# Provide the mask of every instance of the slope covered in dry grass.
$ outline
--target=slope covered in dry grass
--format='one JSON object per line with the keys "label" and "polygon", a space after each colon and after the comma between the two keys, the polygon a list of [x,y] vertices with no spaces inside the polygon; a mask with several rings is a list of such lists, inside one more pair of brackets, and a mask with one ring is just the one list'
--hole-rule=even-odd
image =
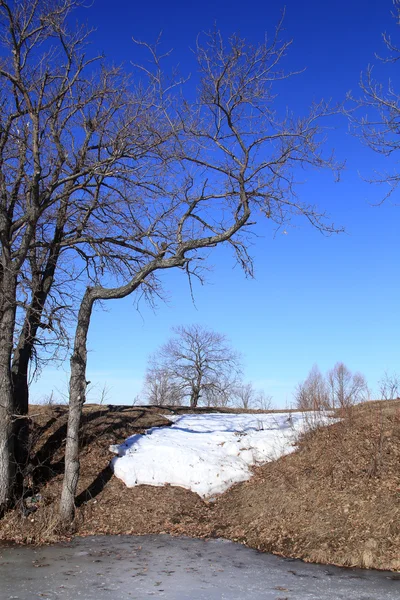
{"label": "slope covered in dry grass", "polygon": [[356,408],[341,421],[327,428],[323,428],[310,433],[302,439],[298,452],[257,469],[252,480],[227,492],[217,503],[222,515],[228,515],[221,533],[230,538],[236,538],[256,548],[316,562],[331,563],[347,566],[358,566],[400,570],[400,402],[388,403],[368,403]]}

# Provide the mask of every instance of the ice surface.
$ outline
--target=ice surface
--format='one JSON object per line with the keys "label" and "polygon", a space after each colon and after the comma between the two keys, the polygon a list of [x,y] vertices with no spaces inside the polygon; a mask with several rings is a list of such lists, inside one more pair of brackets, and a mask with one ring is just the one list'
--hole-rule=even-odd
{"label": "ice surface", "polygon": [[111,446],[110,450],[119,455],[111,461],[115,475],[129,487],[144,484],[158,486],[168,484],[189,489],[205,498],[210,498],[223,492],[235,483],[250,479],[252,466],[276,459],[295,450],[295,441],[300,433],[316,422],[324,424],[330,421],[328,414],[282,412],[266,414],[191,414],[169,417],[174,423],[169,427],[149,429],[144,435],[134,435],[118,446]]}
{"label": "ice surface", "polygon": [[0,600],[24,600],[131,600],[135,599],[186,600],[274,600],[287,598],[293,600],[398,600],[400,596],[400,582],[396,573],[336,568],[325,565],[314,565],[261,553],[241,545],[219,539],[205,540],[171,537],[165,535],[143,536],[107,536],[73,538],[69,543],[42,546],[22,545],[0,548]]}

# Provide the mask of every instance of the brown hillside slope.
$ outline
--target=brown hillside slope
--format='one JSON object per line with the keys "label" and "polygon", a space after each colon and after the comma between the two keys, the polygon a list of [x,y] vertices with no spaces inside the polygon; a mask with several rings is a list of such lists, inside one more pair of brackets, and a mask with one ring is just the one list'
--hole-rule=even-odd
{"label": "brown hillside slope", "polygon": [[248,482],[234,487],[219,499],[217,511],[221,513],[219,534],[242,541],[252,547],[314,562],[333,563],[340,565],[400,570],[400,402],[387,403],[369,403],[355,409],[343,421],[305,436],[300,445],[299,451],[278,461],[256,469],[254,477]]}
{"label": "brown hillside slope", "polygon": [[[195,494],[181,488],[140,486],[129,490],[113,476],[108,466],[111,456],[108,450],[109,444],[122,442],[128,435],[141,432],[148,427],[169,424],[158,408],[86,406],[82,428],[82,465],[75,532],[84,535],[103,533],[126,533],[139,534],[165,532],[197,536],[220,536],[240,541],[259,549],[312,561],[400,570],[400,401],[363,404],[344,416],[343,420],[329,427],[310,432],[300,442],[298,451],[273,463],[256,468],[252,480],[235,486],[212,502],[204,502]],[[0,523],[0,539],[21,542],[43,542],[57,539],[56,520],[57,502],[62,476],[62,446],[65,440],[66,407],[33,407],[31,411],[35,442],[32,448],[31,489],[27,494],[36,493],[35,512],[29,512],[33,502],[21,502],[19,510],[9,513]]]}

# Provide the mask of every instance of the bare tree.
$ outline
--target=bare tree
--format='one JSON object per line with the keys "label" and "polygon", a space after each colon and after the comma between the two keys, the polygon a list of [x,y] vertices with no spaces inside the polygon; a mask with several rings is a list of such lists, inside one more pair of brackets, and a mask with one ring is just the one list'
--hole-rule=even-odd
{"label": "bare tree", "polygon": [[257,390],[251,382],[245,383],[241,382],[235,386],[233,396],[235,401],[235,405],[245,409],[251,409],[270,410],[272,406],[272,396],[268,395],[262,390]]}
{"label": "bare tree", "polygon": [[184,394],[183,390],[173,379],[168,371],[162,366],[152,365],[147,369],[144,388],[144,395],[150,405],[163,406],[178,406],[182,405],[184,398]]}
{"label": "bare tree", "polygon": [[201,397],[201,401],[203,405],[208,407],[225,408],[233,405],[233,396],[236,385],[236,377],[232,377],[232,373],[227,372],[224,377],[222,374],[218,386],[207,386],[204,390]]}
{"label": "bare tree", "polygon": [[294,395],[296,408],[303,410],[324,410],[330,408],[331,404],[329,390],[327,382],[325,378],[320,371],[318,366],[314,365],[312,368],[305,381],[298,384]]}
{"label": "bare tree", "polygon": [[250,382],[248,383],[240,383],[235,387],[234,394],[235,403],[241,408],[247,409],[254,408],[255,398],[257,393],[252,383]]}
{"label": "bare tree", "polygon": [[368,392],[367,382],[364,376],[360,373],[352,373],[344,363],[338,361],[333,369],[329,371],[327,378],[330,392],[331,404],[331,408],[347,408],[363,400]]}
{"label": "bare tree", "polygon": [[[322,154],[319,119],[336,111],[323,102],[312,106],[308,116],[297,119],[290,114],[280,120],[274,108],[276,93],[272,90],[277,81],[287,76],[278,65],[290,44],[280,41],[279,27],[276,36],[254,48],[234,35],[226,44],[218,32],[207,35],[205,43],[198,42],[197,55],[201,77],[199,93],[194,102],[185,101],[182,94],[177,94],[174,101],[165,105],[167,95],[161,85],[159,98],[154,102],[166,119],[161,124],[161,132],[169,125],[173,133],[167,156],[163,147],[158,173],[153,159],[148,164],[152,177],[142,174],[147,184],[141,186],[140,192],[119,195],[125,227],[132,230],[122,258],[114,249],[111,257],[103,269],[97,268],[81,302],[71,362],[70,407],[66,451],[66,467],[60,511],[63,522],[70,522],[74,513],[74,496],[79,475],[78,432],[86,385],[86,341],[93,306],[97,301],[123,297],[139,289],[149,294],[160,293],[159,272],[171,268],[182,268],[190,278],[201,277],[200,267],[210,248],[225,243],[231,247],[239,263],[248,274],[252,275],[252,262],[248,252],[248,237],[252,217],[262,214],[278,226],[302,215],[316,228],[329,234],[337,229],[326,221],[324,213],[314,206],[299,201],[294,192],[294,174],[298,168],[310,165],[320,168],[334,166],[331,158],[325,159]],[[188,393],[194,406],[200,400],[202,379],[194,379],[190,388],[190,380],[186,377]],[[155,71],[145,70],[151,80],[162,81],[156,50],[149,47],[155,62]],[[115,224],[109,215],[114,240],[122,223]],[[134,168],[135,181],[140,180]],[[108,287],[114,279],[116,287]]]}
{"label": "bare tree", "polygon": [[[66,196],[75,193],[85,176],[85,165],[73,165],[75,152],[69,158],[59,149],[64,127],[80,109],[79,92],[76,97],[77,105],[72,109],[71,91],[74,86],[83,94],[82,72],[91,61],[76,61],[76,54],[79,44],[84,42],[84,32],[66,35],[64,24],[73,2],[16,2],[0,0],[0,39],[4,48],[0,62],[0,198],[0,234],[1,252],[0,283],[1,287],[0,308],[0,514],[10,501],[15,466],[14,431],[23,421],[17,417],[27,412],[26,399],[13,393],[19,389],[18,372],[26,372],[25,363],[29,361],[32,349],[28,348],[22,338],[35,337],[36,317],[43,293],[46,296],[47,278],[54,262],[51,258],[48,271],[40,274],[41,284],[36,288],[32,278],[31,318],[27,313],[27,325],[21,333],[20,341],[14,354],[14,379],[11,370],[17,310],[22,304],[19,292],[26,265],[36,241],[37,230],[46,213],[62,211]],[[58,53],[51,44],[58,44]],[[57,255],[57,237],[56,233],[55,250]]]}
{"label": "bare tree", "polygon": [[269,394],[268,394],[263,390],[259,390],[256,395],[255,402],[255,407],[258,409],[266,411],[272,410],[273,406],[273,396]]}
{"label": "bare tree", "polygon": [[365,377],[360,373],[352,373],[344,363],[339,362],[324,376],[320,371],[318,366],[314,365],[305,381],[298,384],[295,391],[294,395],[296,407],[302,410],[323,410],[339,408],[349,408],[354,404],[364,400],[370,395]]}
{"label": "bare tree", "polygon": [[400,377],[395,373],[391,373],[385,372],[383,377],[379,382],[379,387],[380,395],[381,399],[386,400],[392,400],[400,398]]}
{"label": "bare tree", "polygon": [[168,378],[169,384],[179,389],[182,400],[189,400],[191,408],[196,408],[201,398],[207,394],[206,404],[210,405],[221,402],[223,397],[226,398],[227,391],[233,384],[240,370],[239,354],[232,350],[225,336],[197,325],[174,327],[175,336],[160,348],[152,358],[149,375],[155,368],[158,372],[162,371]]}
{"label": "bare tree", "polygon": [[244,409],[251,409],[270,410],[272,405],[272,397],[264,392],[264,390],[257,390],[251,382],[247,383],[239,382],[235,387],[233,391],[233,397],[235,405]]}
{"label": "bare tree", "polygon": [[[162,177],[157,168],[157,148],[167,138],[172,127],[165,121],[160,125],[155,99],[156,83],[131,89],[128,77],[116,68],[107,68],[98,57],[86,58],[84,51],[88,32],[81,28],[71,30],[68,25],[71,10],[80,3],[75,0],[0,0],[0,40],[3,47],[0,62],[0,439],[0,515],[11,501],[16,479],[16,467],[24,464],[27,423],[23,416],[28,412],[28,375],[30,362],[55,334],[56,347],[66,340],[65,315],[76,302],[77,284],[96,281],[96,272],[108,269],[115,275],[121,273],[133,250],[127,246],[135,229],[135,239],[139,238],[135,217],[130,211],[134,203],[121,205],[120,196],[133,195],[137,181],[151,193],[152,181],[157,170],[158,183]],[[118,248],[118,262],[112,260]],[[141,211],[142,225],[146,222]]]}

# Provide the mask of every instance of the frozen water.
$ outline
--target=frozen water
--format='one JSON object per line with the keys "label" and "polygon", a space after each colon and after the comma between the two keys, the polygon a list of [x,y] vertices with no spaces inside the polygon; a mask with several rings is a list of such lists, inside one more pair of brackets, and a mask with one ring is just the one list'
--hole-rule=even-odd
{"label": "frozen water", "polygon": [[0,547],[0,600],[35,600],[41,598],[65,600],[137,600],[150,597],[165,600],[324,600],[397,600],[400,596],[400,580],[397,574],[307,564],[260,553],[235,543],[221,540],[200,540],[184,538],[173,538],[164,535],[139,537],[121,536],[105,536],[74,539],[72,543],[41,547]]}

